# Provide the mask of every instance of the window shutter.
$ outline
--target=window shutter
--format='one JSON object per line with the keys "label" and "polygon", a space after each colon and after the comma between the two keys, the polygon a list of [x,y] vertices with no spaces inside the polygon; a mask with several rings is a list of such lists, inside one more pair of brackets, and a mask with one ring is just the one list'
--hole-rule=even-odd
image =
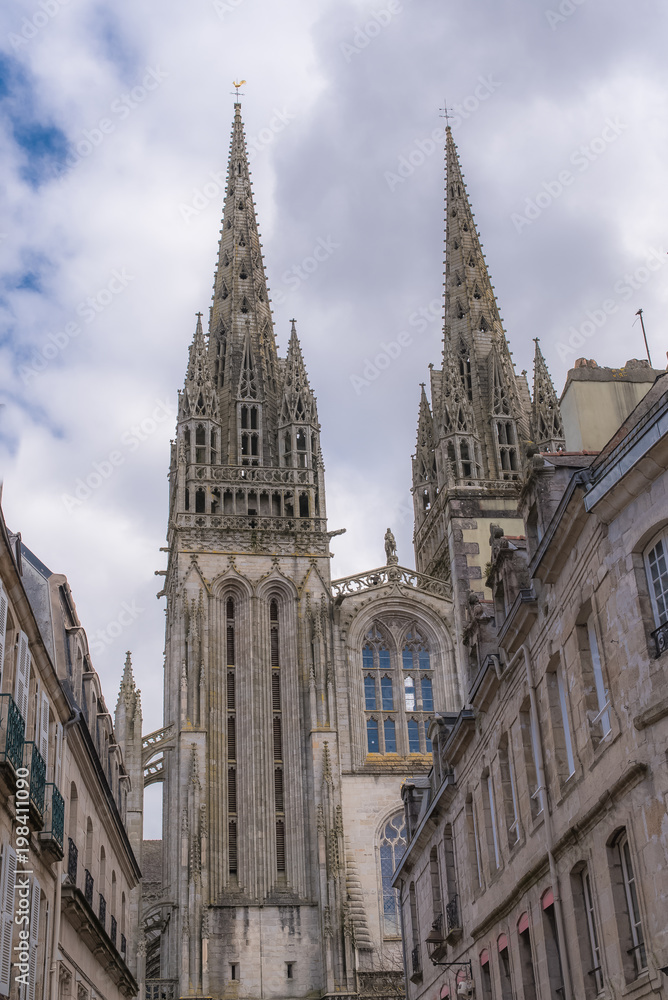
{"label": "window shutter", "polygon": [[47,694],[42,691],[41,698],[40,729],[39,732],[39,750],[48,770],[49,740],[49,702]]}
{"label": "window shutter", "polygon": [[36,878],[33,878],[31,890],[30,948],[29,971],[29,981],[27,991],[27,1000],[35,1000],[37,969],[37,961],[39,942],[39,925],[41,905],[41,888],[39,883]]}
{"label": "window shutter", "polygon": [[5,591],[0,583],[0,691],[2,686],[3,667],[5,647],[5,637],[7,620],[8,602]]}
{"label": "window shutter", "polygon": [[55,751],[54,774],[54,782],[60,791],[61,774],[62,770],[63,736],[63,724],[58,721],[56,729]]}
{"label": "window shutter", "polygon": [[29,691],[30,667],[30,656],[27,636],[21,631],[19,634],[17,658],[14,699],[21,715],[27,726]]}
{"label": "window shutter", "polygon": [[8,995],[10,991],[10,979],[12,955],[11,950],[14,913],[14,903],[17,863],[17,856],[15,850],[6,844],[3,848],[2,863],[2,872],[0,878],[0,993]]}

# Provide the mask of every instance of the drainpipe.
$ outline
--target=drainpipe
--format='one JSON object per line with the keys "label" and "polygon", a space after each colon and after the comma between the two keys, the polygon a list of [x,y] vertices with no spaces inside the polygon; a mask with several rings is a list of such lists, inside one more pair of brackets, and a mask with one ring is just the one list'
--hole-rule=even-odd
{"label": "drainpipe", "polygon": [[[58,996],[57,970],[58,966],[57,958],[60,933],[61,911],[62,860],[58,862],[56,870],[56,878],[51,948],[51,962],[49,982],[49,1000],[57,1000]],[[65,746],[65,737],[67,730],[80,721],[82,717],[81,710],[73,708],[71,716],[63,725],[63,750]],[[65,757],[63,752],[63,764]]]}
{"label": "drainpipe", "polygon": [[526,643],[524,643],[509,665],[513,664],[518,655],[523,652],[529,694],[532,728],[535,735],[535,752],[538,786],[544,819],[547,850],[554,900],[557,934],[559,951],[564,964],[564,986],[565,1000],[573,1000],[570,964],[566,940],[557,868],[553,852],[554,840],[552,820],[548,806],[542,747],[542,740],[531,661]]}

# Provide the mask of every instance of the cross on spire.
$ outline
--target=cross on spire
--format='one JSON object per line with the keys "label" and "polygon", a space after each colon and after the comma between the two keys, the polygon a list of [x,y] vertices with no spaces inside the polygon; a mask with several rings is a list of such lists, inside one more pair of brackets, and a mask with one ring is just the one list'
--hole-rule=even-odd
{"label": "cross on spire", "polygon": [[439,116],[446,119],[446,128],[449,128],[449,120],[453,113],[453,109],[448,109],[446,100],[444,98],[444,107],[441,109],[439,109]]}

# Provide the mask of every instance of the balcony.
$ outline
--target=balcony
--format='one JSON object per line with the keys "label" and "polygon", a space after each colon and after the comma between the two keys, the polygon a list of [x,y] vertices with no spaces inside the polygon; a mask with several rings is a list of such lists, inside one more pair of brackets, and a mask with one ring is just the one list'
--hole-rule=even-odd
{"label": "balcony", "polygon": [[49,854],[52,861],[60,861],[64,856],[64,800],[55,783],[45,783],[45,808],[44,829],[38,834],[43,852]]}
{"label": "balcony", "polygon": [[427,951],[431,962],[435,965],[439,964],[446,952],[447,948],[446,942],[443,933],[444,918],[443,913],[438,913],[433,921],[431,929],[426,939]]}
{"label": "balcony", "polygon": [[124,960],[126,959],[126,951],[127,945],[125,935],[121,933],[121,945],[120,952]]}
{"label": "balcony", "polygon": [[36,743],[26,740],[23,744],[23,767],[29,770],[29,801],[31,818],[35,827],[42,828],[44,821],[46,774],[46,764],[39,751]]}
{"label": "balcony", "polygon": [[0,777],[6,788],[8,794],[14,793],[16,786],[16,771],[23,766],[23,751],[25,727],[24,721],[11,695],[3,693],[0,697]]}
{"label": "balcony", "polygon": [[412,972],[410,979],[413,983],[417,983],[421,982],[423,978],[419,945],[417,945],[412,949],[411,956],[411,964]]}
{"label": "balcony", "polygon": [[99,908],[98,913],[101,926],[106,932],[106,899],[100,892],[99,897]]}
{"label": "balcony", "polygon": [[113,946],[117,948],[117,922],[116,918],[112,914],[110,921],[110,939]]}
{"label": "balcony", "polygon": [[78,848],[72,839],[68,837],[68,851],[67,874],[71,884],[76,886],[78,869]]}
{"label": "balcony", "polygon": [[175,1000],[178,996],[178,981],[166,979],[147,979],[145,985],[145,1000]]}
{"label": "balcony", "polygon": [[93,905],[93,899],[94,881],[93,877],[89,871],[85,868],[85,879],[84,896],[86,901],[92,909]]}
{"label": "balcony", "polygon": [[462,934],[462,927],[458,901],[458,895],[454,894],[449,900],[445,908],[445,914],[447,927],[446,934],[446,942],[453,943],[461,938]]}
{"label": "balcony", "polygon": [[655,643],[656,651],[656,658],[660,657],[668,648],[668,621],[660,625],[652,634]]}

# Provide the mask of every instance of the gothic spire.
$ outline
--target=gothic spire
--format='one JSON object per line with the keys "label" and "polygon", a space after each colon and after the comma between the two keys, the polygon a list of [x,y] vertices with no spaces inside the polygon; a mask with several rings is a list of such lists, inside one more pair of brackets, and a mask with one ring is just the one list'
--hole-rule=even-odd
{"label": "gothic spire", "polygon": [[186,419],[190,417],[206,417],[214,420],[218,420],[218,409],[217,398],[210,365],[206,341],[204,336],[201,319],[203,314],[198,313],[195,333],[189,351],[189,358],[184,387],[179,402],[179,419]]}
{"label": "gothic spire", "polygon": [[552,383],[546,363],[539,346],[539,340],[535,337],[534,382],[531,428],[534,442],[542,451],[558,451],[565,449],[565,435],[557,396]]}
{"label": "gothic spire", "polygon": [[281,424],[293,422],[317,424],[317,412],[315,398],[311,390],[296,329],[296,322],[293,318],[291,322],[291,332],[284,369],[283,386],[283,397],[281,413]]}
{"label": "gothic spire", "polygon": [[456,146],[449,126],[446,130],[446,256],[445,279],[445,338],[453,340],[458,351],[460,337],[464,337],[469,344],[480,338],[489,339],[493,332],[503,337],[501,319],[464,182]]}
{"label": "gothic spire", "polygon": [[456,146],[449,126],[446,130],[446,220],[445,317],[443,364],[438,410],[434,410],[439,436],[466,435],[466,439],[447,441],[448,459],[458,479],[513,479],[519,476],[519,448],[522,439],[528,437],[529,425],[527,408],[514,368],[464,182]]}
{"label": "gothic spire", "polygon": [[253,366],[254,398],[264,401],[262,412],[258,411],[258,423],[260,452],[257,459],[263,464],[272,464],[276,460],[274,437],[270,431],[277,417],[277,352],[260,240],[252,191],[240,104],[235,103],[223,216],[211,314],[209,352],[215,384],[218,390],[223,436],[227,460],[232,464],[239,462],[236,411],[242,385],[247,399],[249,361]]}

